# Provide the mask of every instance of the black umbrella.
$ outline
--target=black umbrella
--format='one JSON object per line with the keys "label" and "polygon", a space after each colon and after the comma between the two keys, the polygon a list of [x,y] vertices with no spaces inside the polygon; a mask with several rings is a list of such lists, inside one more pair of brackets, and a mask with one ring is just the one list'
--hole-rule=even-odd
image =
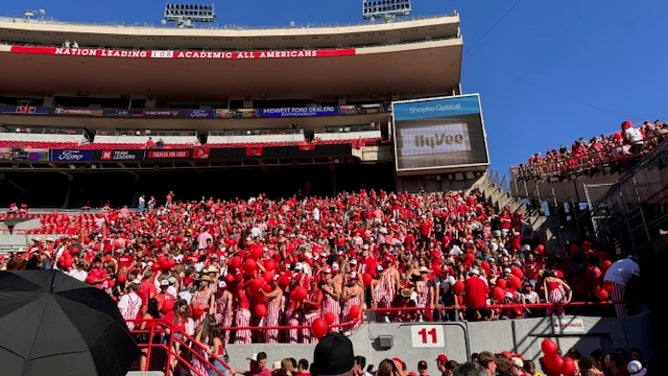
{"label": "black umbrella", "polygon": [[139,354],[139,350],[113,299],[103,291],[56,270],[27,270],[23,271],[0,271],[0,374],[8,376],[48,375],[125,376],[133,362]]}

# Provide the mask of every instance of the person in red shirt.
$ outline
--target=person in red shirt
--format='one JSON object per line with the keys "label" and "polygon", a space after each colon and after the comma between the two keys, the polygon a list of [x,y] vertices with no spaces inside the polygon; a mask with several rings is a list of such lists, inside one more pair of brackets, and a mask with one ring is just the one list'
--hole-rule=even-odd
{"label": "person in red shirt", "polygon": [[157,289],[154,283],[153,279],[154,273],[152,270],[148,269],[144,273],[140,286],[138,293],[142,300],[142,306],[147,307],[149,299],[154,298],[157,294]]}
{"label": "person in red shirt", "polygon": [[487,305],[487,298],[489,291],[489,287],[485,281],[480,278],[480,273],[478,269],[474,268],[469,273],[469,277],[464,282],[464,289],[465,293],[464,298],[464,304],[466,307],[466,316],[468,321],[477,321],[487,317],[486,307]]}
{"label": "person in red shirt", "polygon": [[[166,278],[160,281],[160,291],[156,294],[155,298],[157,301],[159,310],[163,313],[165,313],[172,310],[175,301],[175,297],[171,294],[166,291],[169,287],[169,282]],[[171,300],[171,303],[166,304],[164,303]],[[170,307],[168,309],[162,307]]]}
{"label": "person in red shirt", "polygon": [[293,376],[309,376],[311,375],[309,371],[309,365],[310,365],[308,360],[304,358],[303,358],[298,361],[296,371]]}
{"label": "person in red shirt", "polygon": [[431,219],[426,215],[422,215],[420,223],[420,241],[419,247],[427,247],[430,242],[431,237],[433,232],[433,223]]}

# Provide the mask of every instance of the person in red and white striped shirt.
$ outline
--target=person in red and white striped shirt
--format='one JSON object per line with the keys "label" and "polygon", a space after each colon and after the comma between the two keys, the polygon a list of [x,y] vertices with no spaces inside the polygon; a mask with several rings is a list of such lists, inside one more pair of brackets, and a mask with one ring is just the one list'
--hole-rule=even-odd
{"label": "person in red and white striped shirt", "polygon": [[129,329],[132,330],[135,328],[135,320],[140,318],[140,314],[142,305],[142,298],[136,293],[140,288],[140,283],[136,280],[130,283],[128,289],[129,291],[121,297],[118,303],[118,307],[121,314],[127,324]]}

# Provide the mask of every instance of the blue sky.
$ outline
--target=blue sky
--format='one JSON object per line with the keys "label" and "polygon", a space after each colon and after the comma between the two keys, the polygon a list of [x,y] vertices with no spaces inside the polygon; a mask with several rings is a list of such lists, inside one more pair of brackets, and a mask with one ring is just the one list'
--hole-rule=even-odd
{"label": "blue sky", "polygon": [[[616,132],[625,118],[638,122],[659,119],[667,121],[665,92],[668,88],[668,28],[666,24],[668,1],[650,0],[625,1],[619,0],[573,0],[551,1],[519,0],[412,0],[412,17],[446,14],[456,10],[460,15],[464,47],[461,82],[464,93],[480,93],[492,169],[506,175],[510,166],[526,161],[531,154],[571,143],[581,136],[586,138]],[[362,23],[362,0],[333,0],[299,1],[292,0],[196,1],[185,0],[175,4],[215,4],[218,25],[231,24],[250,27],[298,25],[329,25]],[[0,10],[0,16],[21,17],[26,9],[45,9],[46,17],[64,21],[111,24],[118,23],[145,23],[159,25],[165,2],[150,0],[81,1],[31,1],[16,0],[4,2]]]}

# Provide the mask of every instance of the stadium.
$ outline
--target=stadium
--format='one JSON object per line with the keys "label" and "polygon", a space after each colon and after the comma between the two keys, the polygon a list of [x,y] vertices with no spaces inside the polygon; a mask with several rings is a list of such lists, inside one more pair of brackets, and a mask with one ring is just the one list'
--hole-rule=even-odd
{"label": "stadium", "polygon": [[[149,242],[158,248],[158,238],[173,245],[206,230],[192,225],[170,231],[155,225],[177,207],[192,218],[199,214],[193,206],[217,200],[236,219],[273,207],[252,205],[266,199],[285,204],[284,198],[329,204],[321,209],[333,228],[337,218],[354,221],[355,216],[375,210],[372,205],[387,201],[386,215],[399,215],[402,203],[421,207],[407,222],[419,229],[419,215],[439,215],[449,198],[518,218],[530,225],[533,235],[523,243],[529,251],[544,248],[556,266],[564,250],[572,256],[589,257],[584,245],[591,240],[617,258],[640,256],[645,290],[639,293],[643,306],[624,319],[588,306],[586,298],[574,305],[574,315],[467,323],[455,320],[431,325],[420,320],[393,322],[376,321],[383,311],[367,317],[351,338],[371,364],[378,364],[387,354],[400,356],[409,365],[445,353],[462,361],[480,349],[511,350],[533,360],[540,358],[542,338],[557,338],[561,348],[606,349],[637,347],[652,356],[657,344],[650,334],[666,326],[651,317],[664,311],[649,299],[648,286],[655,286],[658,268],[665,262],[666,182],[665,141],[632,158],[621,167],[602,159],[593,165],[535,169],[519,165],[508,179],[491,172],[480,96],[460,90],[463,42],[457,12],[443,16],[334,27],[251,29],[180,28],[85,25],[30,19],[0,19],[0,120],[0,206],[10,208],[3,218],[2,250],[5,255],[53,238],[61,244],[76,235],[91,252],[131,255],[135,243]],[[314,344],[272,343],[253,334],[248,343],[230,341],[227,347],[234,368],[244,367],[247,355],[265,350],[272,360],[291,356],[310,358]],[[302,213],[290,202],[301,222],[287,223],[270,234],[277,239],[293,235],[315,241],[321,229],[310,225],[314,215]],[[256,223],[243,227],[228,221],[214,234],[223,240],[236,236],[271,250],[274,246],[252,234]],[[402,232],[400,220],[375,223],[369,216],[362,245],[373,245],[388,229]],[[134,210],[142,196],[157,198],[155,216]],[[118,218],[122,206],[129,206],[137,223]],[[119,225],[100,231],[96,217]],[[250,326],[272,327],[253,315]],[[213,9],[204,6],[197,10],[205,19]],[[620,306],[598,296],[602,307]],[[433,328],[433,341],[418,339]],[[505,334],[490,339],[489,330]],[[164,253],[173,259],[184,260],[170,251]],[[132,234],[132,227],[142,228],[141,234]],[[290,209],[279,213],[290,219]],[[123,242],[133,236],[132,246]]]}

